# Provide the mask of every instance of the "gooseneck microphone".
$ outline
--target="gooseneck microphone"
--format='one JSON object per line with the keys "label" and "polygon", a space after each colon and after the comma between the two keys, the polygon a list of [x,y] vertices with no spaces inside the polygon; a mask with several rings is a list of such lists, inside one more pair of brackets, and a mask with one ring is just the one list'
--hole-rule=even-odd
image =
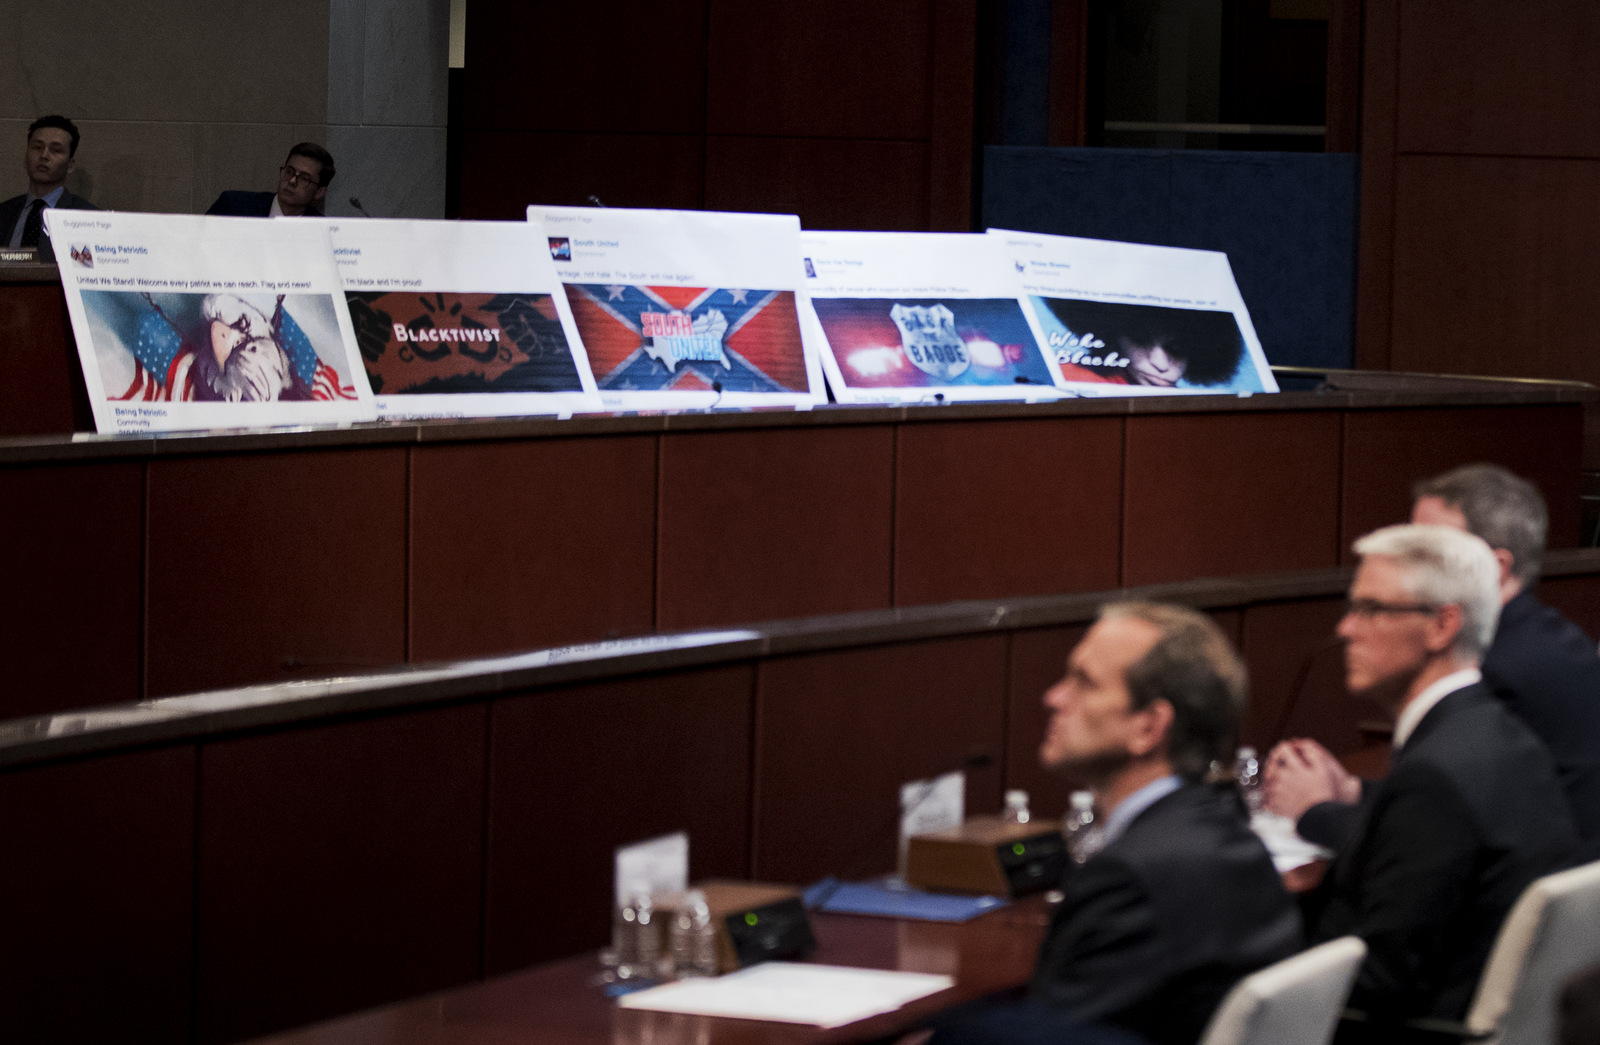
{"label": "gooseneck microphone", "polygon": [[371,218],[371,216],[363,207],[359,199],[354,196],[349,196],[348,201],[363,217]]}

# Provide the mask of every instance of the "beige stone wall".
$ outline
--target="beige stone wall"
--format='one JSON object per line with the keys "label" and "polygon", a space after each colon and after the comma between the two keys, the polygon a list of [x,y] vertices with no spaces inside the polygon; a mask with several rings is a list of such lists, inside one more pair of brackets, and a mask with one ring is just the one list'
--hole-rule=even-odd
{"label": "beige stone wall", "polygon": [[442,217],[449,0],[277,0],[270,4],[223,0],[52,0],[0,0],[0,137],[0,199],[26,190],[22,161],[26,126],[36,116],[57,111],[77,121],[83,136],[69,188],[105,208],[197,214],[224,189],[272,190],[278,168],[292,143],[303,140],[323,142],[334,153],[340,172],[330,192],[330,213],[354,213],[345,201],[355,194],[373,215]]}

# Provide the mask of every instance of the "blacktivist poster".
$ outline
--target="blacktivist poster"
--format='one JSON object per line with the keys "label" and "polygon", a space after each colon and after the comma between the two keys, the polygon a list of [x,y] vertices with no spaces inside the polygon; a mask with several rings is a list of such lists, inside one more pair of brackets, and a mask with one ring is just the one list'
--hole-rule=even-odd
{"label": "blacktivist poster", "polygon": [[531,206],[528,221],[542,226],[549,256],[563,284],[604,406],[610,410],[713,409],[776,407],[808,408],[826,399],[816,345],[801,327],[801,311],[805,303],[797,217],[785,215]]}
{"label": "blacktivist poster", "polygon": [[800,241],[815,322],[825,340],[824,368],[836,399],[842,403],[888,403],[1057,398],[1055,368],[1039,347],[1000,241],[982,234],[863,232],[804,232]]}
{"label": "blacktivist poster", "polygon": [[377,415],[360,361],[326,226],[322,222],[85,211],[46,210],[58,262],[97,430],[104,433],[255,427],[372,420]]}
{"label": "blacktivist poster", "polygon": [[1002,242],[1031,304],[1030,319],[1061,373],[1064,385],[1085,396],[1278,392],[1225,253],[990,229],[989,234]]}
{"label": "blacktivist poster", "polygon": [[334,251],[365,370],[382,418],[423,418],[555,414],[560,416],[601,410],[592,375],[543,236],[536,223],[341,219],[329,221]]}

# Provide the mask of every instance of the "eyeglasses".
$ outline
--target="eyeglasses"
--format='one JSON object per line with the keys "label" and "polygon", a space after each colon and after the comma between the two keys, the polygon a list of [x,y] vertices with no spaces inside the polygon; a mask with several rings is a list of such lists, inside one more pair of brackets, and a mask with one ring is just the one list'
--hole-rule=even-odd
{"label": "eyeglasses", "polygon": [[1373,599],[1349,599],[1345,605],[1345,614],[1365,620],[1372,620],[1385,615],[1414,614],[1424,614],[1431,615],[1438,612],[1439,607],[1431,604],[1419,603],[1391,603]]}
{"label": "eyeglasses", "polygon": [[280,168],[280,173],[283,179],[293,186],[304,184],[310,185],[319,183],[321,176],[311,174],[290,165],[285,165]]}

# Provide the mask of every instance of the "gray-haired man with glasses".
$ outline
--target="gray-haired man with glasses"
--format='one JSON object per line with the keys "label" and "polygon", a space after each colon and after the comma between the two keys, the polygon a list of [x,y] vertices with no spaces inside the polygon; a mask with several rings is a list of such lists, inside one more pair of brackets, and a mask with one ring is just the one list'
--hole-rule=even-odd
{"label": "gray-haired man with glasses", "polygon": [[1337,632],[1345,642],[1346,685],[1351,693],[1379,701],[1396,711],[1394,766],[1386,779],[1364,790],[1344,845],[1321,885],[1303,903],[1313,940],[1358,934],[1370,947],[1351,1001],[1376,1017],[1462,1019],[1503,917],[1529,882],[1568,864],[1577,839],[1549,754],[1541,741],[1493,696],[1478,670],[1500,614],[1499,567],[1490,546],[1469,533],[1439,525],[1403,525],[1378,530],[1355,543],[1361,558]]}
{"label": "gray-haired man with glasses", "polygon": [[323,216],[322,205],[335,173],[334,161],[328,151],[315,143],[303,142],[293,146],[278,173],[278,184],[275,192],[224,191],[205,213],[209,215],[266,217]]}

